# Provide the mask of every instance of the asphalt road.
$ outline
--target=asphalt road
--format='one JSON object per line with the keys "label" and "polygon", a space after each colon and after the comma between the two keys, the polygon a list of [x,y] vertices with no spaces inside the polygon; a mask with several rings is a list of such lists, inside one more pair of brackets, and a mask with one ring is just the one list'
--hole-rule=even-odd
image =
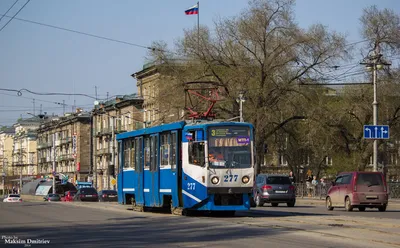
{"label": "asphalt road", "polygon": [[[355,222],[351,217],[338,218],[338,215],[330,216],[314,214],[322,207],[308,208],[276,208],[266,207],[254,210],[247,214],[240,214],[233,218],[222,218],[198,216],[194,217],[176,216],[164,213],[140,213],[126,210],[126,206],[112,204],[90,203],[58,203],[36,202],[25,202],[21,203],[0,203],[0,234],[4,240],[0,240],[0,246],[9,247],[27,247],[23,245],[12,245],[5,244],[5,236],[24,241],[37,239],[41,242],[51,242],[47,244],[32,244],[31,247],[143,247],[228,247],[233,248],[254,247],[387,247],[400,246],[400,239],[398,235],[400,228],[400,222],[392,219],[373,220],[378,229],[374,231],[364,228],[367,218],[357,218]],[[340,221],[353,221],[343,225]],[[387,229],[385,236],[380,233]],[[390,212],[383,214],[395,214]]]}

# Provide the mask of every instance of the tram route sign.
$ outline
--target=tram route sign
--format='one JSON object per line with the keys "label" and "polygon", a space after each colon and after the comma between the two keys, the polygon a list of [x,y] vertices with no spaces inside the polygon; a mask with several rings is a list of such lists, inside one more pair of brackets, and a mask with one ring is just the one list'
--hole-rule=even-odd
{"label": "tram route sign", "polygon": [[367,139],[389,139],[389,126],[387,125],[364,125],[364,138]]}

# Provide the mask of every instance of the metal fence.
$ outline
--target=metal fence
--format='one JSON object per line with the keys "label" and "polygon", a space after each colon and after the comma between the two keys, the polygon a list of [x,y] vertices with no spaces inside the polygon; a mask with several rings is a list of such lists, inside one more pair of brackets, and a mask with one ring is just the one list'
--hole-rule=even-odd
{"label": "metal fence", "polygon": [[[328,190],[331,186],[331,183],[326,183],[325,185],[319,184],[315,186],[314,186],[310,183],[311,184],[303,183],[297,183],[295,184],[296,190],[296,196],[299,197],[307,197],[319,199],[324,199],[326,196]],[[387,183],[389,195],[389,198],[393,199],[400,198],[400,183]]]}

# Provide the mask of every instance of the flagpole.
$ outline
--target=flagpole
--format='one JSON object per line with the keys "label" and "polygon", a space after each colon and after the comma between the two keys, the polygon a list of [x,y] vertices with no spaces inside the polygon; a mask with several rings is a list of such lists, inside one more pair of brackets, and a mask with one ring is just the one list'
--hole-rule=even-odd
{"label": "flagpole", "polygon": [[198,15],[197,22],[198,40],[198,51],[200,55],[200,48],[199,44],[200,38],[199,23],[200,8],[199,7],[199,0],[197,3],[198,10],[198,14],[197,17]]}

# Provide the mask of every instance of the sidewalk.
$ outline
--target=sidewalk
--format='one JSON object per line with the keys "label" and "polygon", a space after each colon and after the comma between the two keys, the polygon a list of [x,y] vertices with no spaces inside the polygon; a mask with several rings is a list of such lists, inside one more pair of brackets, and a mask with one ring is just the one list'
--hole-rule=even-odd
{"label": "sidewalk", "polygon": [[[296,203],[298,204],[302,204],[319,205],[325,205],[325,198],[320,199],[319,197],[314,197],[316,198],[310,197],[302,197],[300,196],[296,198]],[[389,199],[389,205],[387,206],[393,206],[400,207],[400,199]]]}

